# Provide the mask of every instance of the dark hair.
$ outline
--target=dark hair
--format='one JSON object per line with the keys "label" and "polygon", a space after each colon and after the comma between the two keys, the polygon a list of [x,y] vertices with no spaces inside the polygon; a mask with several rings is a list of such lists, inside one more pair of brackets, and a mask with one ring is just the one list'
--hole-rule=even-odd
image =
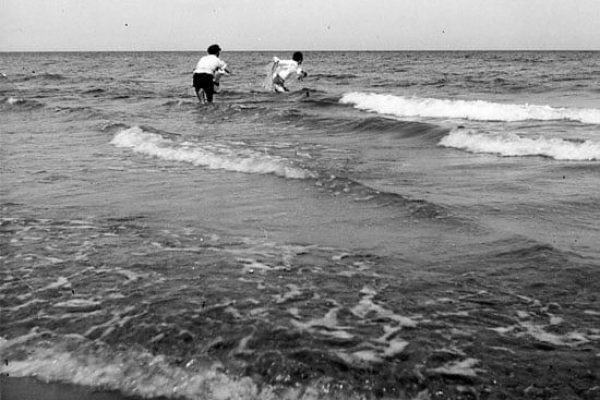
{"label": "dark hair", "polygon": [[292,59],[297,62],[300,63],[303,61],[303,56],[302,52],[298,51],[293,53]]}
{"label": "dark hair", "polygon": [[214,45],[209,46],[207,50],[208,54],[218,55],[221,50],[221,49],[218,44],[212,44]]}

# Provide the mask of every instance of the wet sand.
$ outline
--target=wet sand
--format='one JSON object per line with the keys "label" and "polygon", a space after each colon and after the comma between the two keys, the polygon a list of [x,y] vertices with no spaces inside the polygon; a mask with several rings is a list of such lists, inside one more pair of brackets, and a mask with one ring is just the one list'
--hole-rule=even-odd
{"label": "wet sand", "polygon": [[141,397],[133,396],[124,396],[120,392],[112,391],[103,391],[93,388],[61,383],[48,383],[32,378],[8,377],[4,374],[0,376],[0,400],[103,400],[141,400]]}

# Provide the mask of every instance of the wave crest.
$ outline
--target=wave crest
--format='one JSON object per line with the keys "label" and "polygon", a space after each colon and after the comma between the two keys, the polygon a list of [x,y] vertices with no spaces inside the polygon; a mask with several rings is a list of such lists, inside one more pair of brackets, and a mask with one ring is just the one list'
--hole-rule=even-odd
{"label": "wave crest", "polygon": [[461,149],[476,153],[483,153],[498,154],[504,156],[544,156],[558,160],[589,161],[600,160],[600,143],[589,141],[577,142],[556,138],[525,138],[513,133],[495,134],[486,134],[464,129],[454,129],[438,143],[442,146]]}
{"label": "wave crest", "polygon": [[44,104],[34,100],[12,97],[5,98],[0,98],[0,109],[8,109],[12,111],[15,110],[26,111],[44,107]]}
{"label": "wave crest", "polygon": [[473,101],[410,97],[370,93],[352,92],[343,95],[339,102],[343,104],[350,104],[359,109],[378,113],[404,117],[450,118],[486,121],[508,121],[506,122],[533,120],[569,120],[592,124],[600,124],[600,109],[557,108],[549,106],[522,104],[510,104],[496,103],[480,100]]}
{"label": "wave crest", "polygon": [[203,145],[187,142],[176,142],[165,138],[159,134],[150,132],[136,126],[118,132],[110,143],[118,147],[131,149],[135,152],[171,161],[192,163],[193,165],[202,166],[212,169],[221,169],[238,172],[248,173],[269,174],[292,179],[306,179],[314,176],[311,172],[294,166],[286,159],[249,150],[238,150],[222,145]]}
{"label": "wave crest", "polygon": [[[59,348],[34,348],[28,358],[21,360],[13,360],[0,368],[1,373],[9,373],[14,377],[34,376],[45,381],[54,382],[66,382],[78,385],[120,391],[127,395],[147,397],[184,398],[198,398],[217,393],[222,394],[224,398],[257,399],[258,393],[268,396],[272,394],[271,388],[265,388],[262,393],[257,386],[250,378],[229,376],[223,370],[219,363],[209,364],[199,368],[190,361],[186,367],[172,366],[164,356],[155,356],[146,352],[130,351],[122,353],[110,354],[108,349],[79,343],[85,348],[74,353]],[[0,348],[4,347],[0,340]]]}
{"label": "wave crest", "polygon": [[278,400],[282,399],[293,400],[363,399],[362,395],[346,392],[337,395],[331,392],[331,382],[323,380],[310,381],[305,385],[288,386],[275,383],[267,383],[253,377],[238,375],[226,369],[222,363],[216,360],[191,358],[184,363],[164,355],[155,355],[136,347],[128,349],[113,349],[100,342],[91,342],[78,335],[69,335],[63,342],[53,345],[39,341],[45,333],[34,331],[8,341],[0,336],[0,352],[4,355],[10,356],[10,360],[0,364],[0,373],[16,377],[33,377],[46,382],[60,382],[89,387],[102,390],[119,391],[125,395],[146,398],[177,399],[199,399]]}

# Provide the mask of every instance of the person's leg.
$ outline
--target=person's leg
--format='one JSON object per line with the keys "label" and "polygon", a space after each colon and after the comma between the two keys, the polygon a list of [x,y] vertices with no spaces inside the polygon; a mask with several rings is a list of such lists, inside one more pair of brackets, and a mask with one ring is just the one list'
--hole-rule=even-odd
{"label": "person's leg", "polygon": [[278,75],[276,75],[273,79],[273,90],[277,93],[287,92],[288,90],[284,85],[284,80]]}
{"label": "person's leg", "polygon": [[206,88],[205,91],[206,98],[208,103],[212,103],[213,101],[213,96],[215,92],[214,89],[214,85],[210,85],[210,87]]}
{"label": "person's leg", "polygon": [[195,89],[196,95],[200,103],[203,104],[206,102],[205,93],[203,89],[201,88]]}
{"label": "person's leg", "polygon": [[213,96],[215,92],[214,87],[213,75],[206,74],[203,78],[202,87],[203,87],[207,102],[211,104],[213,100]]}
{"label": "person's leg", "polygon": [[205,103],[204,94],[202,88],[202,79],[201,74],[198,74],[194,73],[193,76],[193,85],[195,93],[198,99],[201,104]]}
{"label": "person's leg", "polygon": [[214,76],[213,83],[214,93],[219,93],[220,81],[222,74],[217,72]]}
{"label": "person's leg", "polygon": [[203,92],[205,98],[207,103],[212,103],[213,99],[214,91],[213,74],[207,74],[201,73],[199,77],[199,85]]}

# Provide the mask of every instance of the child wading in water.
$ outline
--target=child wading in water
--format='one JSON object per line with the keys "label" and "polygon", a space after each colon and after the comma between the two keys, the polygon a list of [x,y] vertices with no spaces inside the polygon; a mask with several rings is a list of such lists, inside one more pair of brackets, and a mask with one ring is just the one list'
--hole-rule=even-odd
{"label": "child wading in water", "polygon": [[207,48],[208,55],[201,57],[197,64],[193,74],[193,85],[196,95],[201,103],[212,103],[215,90],[215,85],[218,86],[220,76],[224,73],[230,74],[230,72],[227,67],[227,64],[219,58],[221,48],[216,43]]}
{"label": "child wading in water", "polygon": [[291,60],[281,60],[276,57],[273,58],[272,73],[272,86],[274,91],[278,93],[287,92],[290,90],[285,86],[285,82],[289,77],[289,76],[295,73],[300,81],[307,76],[306,72],[302,70],[300,66],[303,61],[303,53],[298,51],[294,53]]}

